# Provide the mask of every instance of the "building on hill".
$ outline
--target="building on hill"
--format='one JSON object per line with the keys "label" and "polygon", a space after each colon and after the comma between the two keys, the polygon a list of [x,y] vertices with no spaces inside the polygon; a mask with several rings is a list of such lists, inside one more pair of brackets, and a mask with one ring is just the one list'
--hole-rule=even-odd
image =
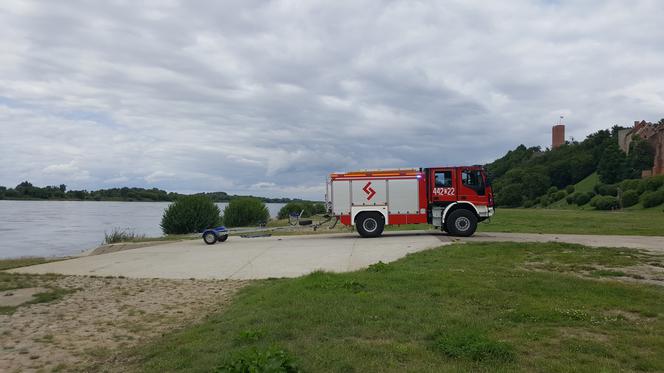
{"label": "building on hill", "polygon": [[561,124],[557,124],[552,127],[552,149],[555,149],[559,147],[565,143],[565,125]]}
{"label": "building on hill", "polygon": [[642,177],[664,174],[664,126],[644,121],[635,121],[633,128],[623,129],[618,132],[618,140],[620,148],[628,155],[630,146],[634,136],[638,136],[642,139],[646,140],[651,145],[655,152],[654,159],[654,164],[652,170],[644,170],[642,173]]}

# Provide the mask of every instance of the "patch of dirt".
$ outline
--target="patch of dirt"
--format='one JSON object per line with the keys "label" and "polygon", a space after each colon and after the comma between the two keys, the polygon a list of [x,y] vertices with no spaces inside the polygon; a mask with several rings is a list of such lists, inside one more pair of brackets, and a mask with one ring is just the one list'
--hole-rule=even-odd
{"label": "patch of dirt", "polygon": [[585,329],[580,328],[566,327],[562,327],[557,329],[559,330],[561,336],[567,338],[571,337],[576,338],[583,340],[595,341],[600,342],[607,342],[609,339],[607,335],[590,331]]}
{"label": "patch of dirt", "polygon": [[29,301],[33,300],[33,297],[35,294],[42,293],[49,291],[49,289],[38,287],[31,288],[26,288],[11,290],[4,291],[0,292],[0,306],[11,307],[18,306]]}
{"label": "patch of dirt", "polygon": [[[664,268],[650,264],[652,263],[613,268],[600,265],[579,265],[573,266],[561,264],[555,264],[551,262],[526,262],[523,269],[528,271],[543,272],[552,272],[563,273],[586,279],[590,278],[598,280],[605,280],[657,285],[664,286]],[[593,272],[598,270],[603,270],[610,271],[621,272],[625,275],[615,276],[606,275],[604,276],[594,276]]]}
{"label": "patch of dirt", "polygon": [[212,312],[218,311],[228,304],[237,290],[246,285],[247,281],[179,280],[109,278],[69,276],[55,279],[47,285],[65,289],[79,290],[55,302],[22,306],[13,315],[0,315],[0,372],[27,372],[61,370],[67,371],[85,366],[101,359],[108,359],[114,349],[134,346],[168,331],[180,328],[201,319]]}

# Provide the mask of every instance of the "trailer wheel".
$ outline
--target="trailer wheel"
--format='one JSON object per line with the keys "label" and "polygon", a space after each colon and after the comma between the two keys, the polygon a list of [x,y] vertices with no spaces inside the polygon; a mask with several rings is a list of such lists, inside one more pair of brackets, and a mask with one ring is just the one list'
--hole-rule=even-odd
{"label": "trailer wheel", "polygon": [[467,237],[472,235],[475,231],[477,227],[477,219],[475,215],[471,212],[467,210],[463,209],[459,209],[454,211],[450,213],[449,219],[446,224],[451,234],[458,236],[462,236]]}
{"label": "trailer wheel", "polygon": [[208,232],[203,235],[203,239],[206,244],[211,245],[216,243],[217,241],[217,237],[215,233],[211,232]]}
{"label": "trailer wheel", "polygon": [[223,242],[227,240],[228,238],[228,234],[224,234],[226,235],[219,236],[217,240],[220,242]]}
{"label": "trailer wheel", "polygon": [[373,237],[377,237],[381,235],[384,229],[385,222],[382,214],[375,212],[369,212],[365,213],[361,213],[356,219],[356,225],[358,232],[362,237],[366,238]]}

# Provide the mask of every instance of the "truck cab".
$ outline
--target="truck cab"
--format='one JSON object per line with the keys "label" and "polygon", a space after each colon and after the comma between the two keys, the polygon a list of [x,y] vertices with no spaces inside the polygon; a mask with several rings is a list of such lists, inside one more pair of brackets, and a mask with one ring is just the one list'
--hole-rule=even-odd
{"label": "truck cab", "polygon": [[474,233],[477,223],[490,218],[494,212],[493,192],[485,171],[482,166],[468,166],[466,167],[438,167],[425,169],[427,182],[427,199],[429,203],[428,209],[430,213],[428,222],[438,228],[455,235],[468,236]]}

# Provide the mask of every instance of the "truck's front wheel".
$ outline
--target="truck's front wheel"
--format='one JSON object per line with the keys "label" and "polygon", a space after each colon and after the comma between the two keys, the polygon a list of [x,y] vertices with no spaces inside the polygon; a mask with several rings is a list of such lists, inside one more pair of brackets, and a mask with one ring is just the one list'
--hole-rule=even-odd
{"label": "truck's front wheel", "polygon": [[377,237],[381,235],[384,229],[385,221],[383,215],[379,213],[373,212],[369,212],[360,214],[356,219],[356,226],[359,234],[363,237]]}
{"label": "truck's front wheel", "polygon": [[475,215],[471,212],[467,210],[463,209],[459,209],[454,211],[450,213],[449,218],[446,222],[449,232],[454,235],[467,237],[473,235],[477,227],[477,219]]}

